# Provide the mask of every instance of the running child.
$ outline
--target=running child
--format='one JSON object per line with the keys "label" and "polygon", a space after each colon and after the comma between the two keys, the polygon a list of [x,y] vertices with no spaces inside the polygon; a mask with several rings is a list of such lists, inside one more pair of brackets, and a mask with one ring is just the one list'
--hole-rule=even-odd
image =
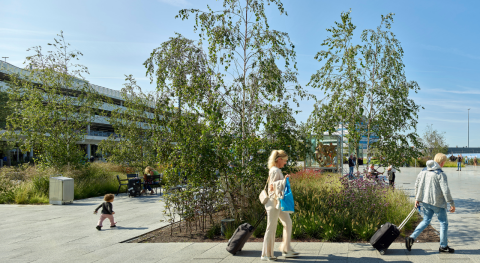
{"label": "running child", "polygon": [[108,218],[110,222],[110,227],[112,228],[116,227],[116,222],[114,222],[114,217],[112,215],[116,213],[111,209],[113,209],[112,202],[114,201],[114,197],[116,197],[112,194],[106,194],[104,197],[104,202],[97,207],[94,212],[96,215],[98,211],[101,207],[102,208],[101,215],[96,227],[96,229],[100,231],[103,225],[102,224],[104,220]]}

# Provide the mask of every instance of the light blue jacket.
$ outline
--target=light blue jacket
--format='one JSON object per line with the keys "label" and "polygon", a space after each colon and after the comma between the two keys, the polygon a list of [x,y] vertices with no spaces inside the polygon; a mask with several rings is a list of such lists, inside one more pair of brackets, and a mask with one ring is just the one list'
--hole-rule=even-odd
{"label": "light blue jacket", "polygon": [[443,208],[447,208],[447,203],[454,207],[454,202],[450,193],[447,180],[447,176],[442,170],[439,164],[432,160],[428,160],[426,164],[427,167],[422,170],[417,177],[415,185],[415,196],[417,201],[429,204],[438,207]]}

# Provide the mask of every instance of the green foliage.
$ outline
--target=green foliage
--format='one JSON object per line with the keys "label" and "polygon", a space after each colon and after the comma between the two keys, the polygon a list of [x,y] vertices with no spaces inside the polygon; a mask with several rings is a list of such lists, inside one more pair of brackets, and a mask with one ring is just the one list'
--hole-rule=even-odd
{"label": "green foliage", "polygon": [[8,93],[1,91],[0,92],[0,129],[4,129],[6,126],[6,120],[8,116],[9,115],[11,114],[10,109],[6,107],[6,106],[8,102]]}
{"label": "green foliage", "polygon": [[[380,186],[364,181],[356,180],[350,183],[345,178],[335,174],[329,175],[321,175],[310,172],[300,172],[292,176],[292,190],[295,194],[296,210],[292,215],[293,227],[293,238],[316,238],[328,241],[351,240],[349,241],[369,240],[374,233],[386,221],[399,225],[411,210],[413,205],[408,196],[402,191],[398,189],[394,191],[388,186]],[[409,221],[404,229],[411,229],[414,218]]]}
{"label": "green foliage", "polygon": [[448,145],[446,144],[445,133],[440,132],[434,129],[433,128],[433,124],[429,124],[431,125],[427,125],[422,138],[422,144],[423,142],[425,148],[424,151],[424,156],[433,159],[436,154],[438,153],[442,153],[447,154],[448,152]]}
{"label": "green foliage", "polygon": [[[199,42],[187,39],[178,34],[154,49],[144,64],[148,75],[157,86],[155,97],[163,99],[152,101],[156,106],[153,113],[154,127],[164,127],[163,136],[152,136],[153,141],[160,138],[164,141],[154,142],[155,151],[162,154],[157,157],[158,163],[167,164],[169,168],[164,173],[168,182],[166,187],[172,189],[177,185],[186,185],[185,189],[196,191],[216,192],[222,202],[227,200],[229,216],[238,220],[243,220],[261,189],[268,173],[266,162],[272,149],[284,149],[289,153],[292,163],[285,171],[294,171],[293,162],[304,156],[305,147],[298,143],[300,136],[293,116],[294,112],[287,104],[292,100],[298,104],[298,98],[310,97],[297,83],[297,75],[294,46],[286,33],[269,29],[264,3],[273,4],[283,14],[284,10],[280,1],[261,1],[227,0],[220,11],[191,9],[179,10],[178,18],[187,19],[194,13],[196,24],[194,30],[199,33]],[[172,195],[164,197],[169,204],[165,211],[172,221],[173,210],[187,210],[184,194]],[[209,217],[224,207],[205,211]],[[213,202],[207,198],[200,201],[200,207]],[[178,99],[178,107],[173,106],[173,97]],[[203,219],[194,217],[195,222],[200,224]],[[207,50],[202,48],[206,40]]]}
{"label": "green foliage", "polygon": [[156,138],[165,138],[162,128],[155,118],[161,118],[162,115],[156,114],[159,109],[155,109],[153,106],[162,107],[154,102],[152,95],[143,93],[141,89],[131,75],[126,77],[127,82],[121,92],[124,102],[123,107],[116,107],[110,112],[109,121],[116,133],[109,136],[109,138],[100,142],[99,147],[109,161],[115,163],[129,166],[134,168],[137,173],[142,174],[146,166],[153,165],[157,157]]}
{"label": "green foliage", "polygon": [[[5,204],[11,203],[22,204],[42,204],[49,203],[49,180],[50,176],[60,174],[74,179],[74,196],[75,200],[104,195],[108,193],[116,193],[118,186],[116,175],[120,175],[121,180],[126,178],[125,173],[121,173],[119,167],[115,165],[107,163],[98,163],[98,162],[86,167],[82,167],[78,169],[66,166],[59,168],[23,165],[23,166],[15,168],[9,168],[5,167],[0,169],[0,203]],[[121,191],[126,192],[125,186]]]}
{"label": "green foliage", "polygon": [[[313,112],[309,118],[309,123],[315,134],[322,134],[326,131],[332,134],[339,123],[344,123],[348,131],[347,138],[356,150],[362,136],[367,136],[367,158],[374,147],[384,159],[380,162],[385,166],[391,164],[399,167],[405,158],[417,158],[420,154],[419,150],[422,146],[416,133],[417,115],[420,108],[413,100],[408,97],[410,92],[418,92],[419,88],[415,81],[407,81],[404,70],[403,57],[403,50],[398,40],[390,29],[393,21],[393,13],[381,17],[382,21],[376,30],[367,29],[362,32],[361,39],[364,46],[352,44],[353,33],[356,27],[351,22],[350,12],[341,14],[341,22],[335,22],[335,26],[326,30],[332,34],[321,44],[327,48],[319,52],[314,58],[325,63],[312,77],[308,85],[322,89],[326,95],[324,99],[317,101]],[[373,141],[369,140],[372,135],[378,136],[378,140]]]}
{"label": "green foliage", "polygon": [[[450,161],[447,160],[444,165],[444,167],[452,167],[457,168],[458,166],[457,162],[455,160],[454,162]],[[465,167],[464,161],[463,163],[462,161],[461,167]],[[472,163],[473,165],[473,162]]]}
{"label": "green foliage", "polygon": [[7,83],[7,92],[9,96],[7,107],[11,112],[7,119],[7,130],[5,137],[20,145],[24,153],[32,147],[38,151],[37,157],[39,162],[46,166],[61,167],[65,165],[80,166],[80,161],[84,157],[84,153],[77,143],[83,140],[86,133],[86,129],[95,116],[95,110],[99,105],[99,96],[83,77],[82,73],[88,73],[87,68],[74,63],[82,54],[78,51],[71,51],[61,32],[53,44],[48,44],[53,47],[53,51],[43,52],[41,46],[31,48],[35,54],[28,57],[26,61],[28,70],[10,74],[10,79]]}
{"label": "green foliage", "polygon": [[207,231],[206,236],[208,239],[212,239],[221,234],[221,225],[217,223],[215,223],[215,224],[211,226],[211,228]]}

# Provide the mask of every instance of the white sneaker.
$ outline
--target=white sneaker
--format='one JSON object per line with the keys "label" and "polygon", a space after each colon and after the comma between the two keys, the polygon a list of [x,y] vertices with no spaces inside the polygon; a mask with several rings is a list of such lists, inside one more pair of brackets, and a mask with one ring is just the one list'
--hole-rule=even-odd
{"label": "white sneaker", "polygon": [[293,258],[298,256],[299,254],[300,253],[293,251],[295,250],[292,250],[288,252],[282,252],[282,255],[286,257],[287,258]]}
{"label": "white sneaker", "polygon": [[278,259],[275,257],[261,256],[261,260],[264,261],[275,261]]}

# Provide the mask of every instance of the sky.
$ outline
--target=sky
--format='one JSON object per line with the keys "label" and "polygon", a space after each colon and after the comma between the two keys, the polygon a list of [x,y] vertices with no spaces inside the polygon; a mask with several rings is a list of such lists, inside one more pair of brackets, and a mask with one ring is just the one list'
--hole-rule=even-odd
{"label": "sky", "polygon": [[[332,27],[335,21],[340,21],[341,12],[351,10],[352,23],[357,26],[354,38],[358,40],[363,29],[376,29],[381,20],[381,15],[395,13],[392,30],[400,41],[405,52],[403,60],[407,79],[417,81],[421,89],[418,94],[411,94],[411,98],[424,108],[419,113],[417,132],[422,135],[427,125],[432,124],[434,129],[444,133],[449,147],[466,147],[470,130],[469,147],[480,147],[480,81],[478,77],[480,72],[480,40],[478,16],[477,12],[480,8],[480,1],[417,1],[404,0],[400,1],[363,1],[283,0],[284,6],[289,16],[281,15],[275,7],[267,5],[266,10],[271,28],[288,33],[296,48],[299,84],[319,98],[323,98],[323,92],[306,86],[310,78],[322,65],[313,58],[322,49],[320,45],[329,35],[326,29]],[[90,74],[85,77],[91,83],[120,91],[125,81],[125,74],[132,74],[144,90],[153,90],[154,86],[145,75],[143,63],[154,49],[178,32],[188,38],[198,40],[198,33],[193,32],[194,20],[174,19],[181,8],[194,8],[206,10],[208,4],[213,10],[220,10],[222,2],[211,0],[152,0],[146,1],[105,0],[99,1],[87,0],[81,1],[27,0],[0,0],[0,57],[8,57],[6,61],[22,68],[26,56],[34,54],[27,48],[40,45],[45,49],[63,29],[65,38],[72,48],[84,53],[79,63],[88,67]],[[303,111],[295,116],[298,122],[305,122],[313,109],[314,101],[303,101],[298,109]],[[468,129],[468,108],[470,125]],[[295,110],[297,105],[291,105]]]}

